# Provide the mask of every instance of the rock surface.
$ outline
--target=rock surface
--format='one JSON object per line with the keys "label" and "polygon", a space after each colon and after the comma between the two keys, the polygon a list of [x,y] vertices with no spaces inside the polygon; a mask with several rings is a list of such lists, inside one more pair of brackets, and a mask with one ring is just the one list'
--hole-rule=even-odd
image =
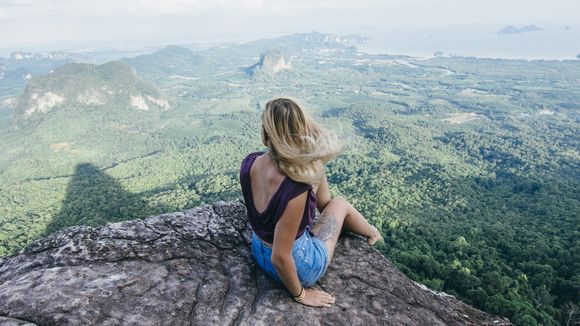
{"label": "rock surface", "polygon": [[432,291],[410,280],[362,238],[346,233],[341,236],[333,259],[326,273],[316,286],[324,289],[337,298],[332,308],[312,308],[294,302],[284,288],[276,285],[253,262],[249,245],[251,232],[247,225],[245,205],[237,202],[218,202],[179,212],[109,224],[101,227],[73,226],[36,241],[16,254],[0,259],[0,325],[267,325],[271,324],[294,325],[300,324],[325,325],[510,325],[509,320],[487,314],[446,294]]}

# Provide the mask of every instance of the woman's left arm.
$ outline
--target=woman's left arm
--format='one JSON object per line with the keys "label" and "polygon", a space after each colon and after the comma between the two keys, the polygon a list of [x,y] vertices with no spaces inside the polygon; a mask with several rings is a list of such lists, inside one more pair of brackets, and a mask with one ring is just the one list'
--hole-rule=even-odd
{"label": "woman's left arm", "polygon": [[[305,192],[289,201],[282,215],[278,221],[275,228],[271,260],[282,281],[292,295],[296,296],[300,294],[302,289],[292,254],[292,249],[302,216],[307,199],[308,191]],[[323,291],[312,289],[304,289],[304,297],[302,303],[309,306],[326,307],[330,307],[335,299],[329,294]]]}
{"label": "woman's left arm", "polygon": [[326,177],[326,173],[324,165],[320,162],[322,166],[320,167],[324,173],[322,181],[318,186],[317,190],[316,191],[316,205],[319,212],[322,212],[326,206],[331,200],[331,195],[329,189],[328,182]]}
{"label": "woman's left arm", "polygon": [[307,195],[307,191],[289,201],[283,213],[277,223],[275,228],[273,241],[271,261],[283,282],[286,286],[289,292],[294,296],[298,295],[302,288],[297,273],[292,253],[292,249],[299,226],[306,201]]}

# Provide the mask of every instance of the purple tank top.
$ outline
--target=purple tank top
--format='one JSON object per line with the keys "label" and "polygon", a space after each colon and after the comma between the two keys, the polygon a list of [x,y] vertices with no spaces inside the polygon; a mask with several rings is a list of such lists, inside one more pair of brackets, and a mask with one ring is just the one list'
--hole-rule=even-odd
{"label": "purple tank top", "polygon": [[250,169],[255,159],[266,152],[253,152],[246,156],[242,162],[240,170],[240,181],[247,212],[249,222],[253,230],[258,237],[269,243],[273,243],[274,231],[276,224],[283,213],[289,201],[304,192],[309,191],[301,222],[295,239],[300,237],[304,232],[307,225],[312,225],[315,216],[316,202],[316,197],[310,184],[295,181],[287,176],[283,179],[278,189],[271,198],[265,211],[259,213],[255,207],[252,196],[250,174]]}

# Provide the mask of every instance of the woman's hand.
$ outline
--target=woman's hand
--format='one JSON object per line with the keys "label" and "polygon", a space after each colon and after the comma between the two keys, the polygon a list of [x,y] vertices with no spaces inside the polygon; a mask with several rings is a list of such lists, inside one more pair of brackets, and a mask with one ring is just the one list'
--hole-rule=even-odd
{"label": "woman's hand", "polygon": [[305,305],[317,307],[330,307],[335,303],[335,298],[331,295],[324,291],[313,289],[305,289],[305,295],[304,299],[301,303]]}

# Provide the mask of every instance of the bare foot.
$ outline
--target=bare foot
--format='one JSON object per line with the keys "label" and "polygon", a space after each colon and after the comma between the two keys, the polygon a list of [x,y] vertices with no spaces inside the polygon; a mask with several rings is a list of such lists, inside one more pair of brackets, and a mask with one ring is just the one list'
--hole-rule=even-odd
{"label": "bare foot", "polygon": [[368,242],[371,246],[372,245],[382,237],[380,233],[376,227],[371,225],[372,231],[372,235],[368,237]]}

